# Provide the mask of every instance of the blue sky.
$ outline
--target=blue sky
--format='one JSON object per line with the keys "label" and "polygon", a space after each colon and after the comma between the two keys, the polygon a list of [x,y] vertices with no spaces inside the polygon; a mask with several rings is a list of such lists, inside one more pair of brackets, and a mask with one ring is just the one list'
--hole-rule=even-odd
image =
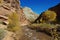
{"label": "blue sky", "polygon": [[32,10],[38,14],[40,14],[42,12],[47,10],[47,9],[56,5],[59,3],[60,3],[60,0],[20,0],[21,4],[19,4],[23,7],[26,6],[31,8]]}

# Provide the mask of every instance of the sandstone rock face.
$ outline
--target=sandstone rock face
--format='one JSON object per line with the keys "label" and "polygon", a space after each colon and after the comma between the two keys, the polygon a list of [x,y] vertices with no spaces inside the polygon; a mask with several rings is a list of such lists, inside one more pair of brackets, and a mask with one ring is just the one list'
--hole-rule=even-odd
{"label": "sandstone rock face", "polygon": [[29,23],[24,14],[22,9],[20,8],[20,4],[19,0],[2,0],[0,4],[0,15],[4,16],[8,16],[6,15],[10,14],[14,12],[17,12],[18,16],[19,14],[20,23],[23,25],[27,25]]}
{"label": "sandstone rock face", "polygon": [[20,8],[19,14],[21,23],[23,25],[25,25],[30,23],[28,19],[27,19],[25,14],[23,13],[23,9]]}
{"label": "sandstone rock face", "polygon": [[10,32],[6,30],[5,29],[6,35],[3,39],[4,40],[15,40],[13,36],[15,34],[12,32]]}
{"label": "sandstone rock face", "polygon": [[31,8],[27,7],[24,7],[23,10],[24,15],[25,14],[27,19],[31,22],[35,21],[35,18],[36,20],[39,15],[33,12]]}
{"label": "sandstone rock face", "polygon": [[[24,14],[22,9],[20,8],[20,4],[19,0],[1,0],[0,3],[0,20],[1,22],[0,23],[3,23],[1,24],[0,25],[0,29],[4,29],[3,30],[7,29],[7,24],[9,23],[8,20],[8,16],[6,15],[13,14],[11,13],[16,12],[19,16],[21,26],[28,25],[30,22],[26,19],[25,14]],[[15,36],[13,37],[14,34],[19,34],[19,33],[14,33],[7,30],[6,31],[6,36],[2,39],[5,40],[18,40],[19,38],[20,37],[21,37],[21,33],[19,36],[19,37],[16,38],[18,39],[14,39],[17,37]],[[21,32],[20,30],[19,32]]]}

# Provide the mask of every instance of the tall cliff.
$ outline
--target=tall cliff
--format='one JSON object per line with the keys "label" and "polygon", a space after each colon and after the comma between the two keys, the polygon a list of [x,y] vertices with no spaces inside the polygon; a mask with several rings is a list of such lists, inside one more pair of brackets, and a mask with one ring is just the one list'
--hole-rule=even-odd
{"label": "tall cliff", "polygon": [[[11,19],[12,18],[12,21],[14,19],[15,21],[13,22],[14,25],[16,24],[14,23],[16,21],[14,18],[17,18],[15,17],[16,15],[14,16],[12,15],[12,16],[10,16],[10,18],[9,17],[8,15],[13,14],[15,12],[15,14],[18,14],[18,18],[19,18],[19,23],[21,23],[19,24],[19,27],[21,26],[28,25],[29,24],[29,21],[26,19],[25,14],[23,12],[22,8],[20,7],[20,3],[19,0],[0,0],[0,29],[3,29],[4,30],[6,29],[6,36],[4,36],[4,38],[2,38],[3,40],[14,40],[14,39],[16,40],[16,39],[20,39],[22,34],[22,28],[19,28],[19,30],[16,32],[14,33],[10,31],[8,31],[9,28],[8,26],[11,21],[11,20],[9,21],[9,19]],[[16,35],[14,36],[15,38],[13,38],[13,35],[16,34]],[[10,25],[10,28],[12,26],[14,27],[13,25]],[[20,35],[18,36],[18,34]],[[18,26],[15,26],[18,27]],[[18,25],[18,23],[17,24]],[[15,39],[15,38],[17,38]],[[17,19],[18,20],[18,19]],[[6,25],[7,24],[7,25]],[[17,35],[17,36],[16,36]],[[1,40],[1,39],[0,40]]]}
{"label": "tall cliff", "polygon": [[14,12],[17,12],[18,16],[19,14],[20,23],[24,25],[28,24],[28,21],[25,16],[22,9],[21,9],[19,0],[1,0],[0,3],[0,15],[7,17],[6,15],[10,14]]}
{"label": "tall cliff", "polygon": [[33,11],[32,9],[28,7],[24,7],[23,10],[24,14],[25,14],[27,19],[31,22],[34,22],[35,20],[39,15],[34,12]]}

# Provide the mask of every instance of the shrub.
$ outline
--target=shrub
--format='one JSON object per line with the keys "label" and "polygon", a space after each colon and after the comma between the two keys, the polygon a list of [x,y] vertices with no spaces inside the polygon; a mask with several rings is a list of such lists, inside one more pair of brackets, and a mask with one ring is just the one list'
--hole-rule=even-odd
{"label": "shrub", "polygon": [[15,12],[11,13],[13,14],[8,15],[9,20],[8,18],[9,23],[8,26],[8,30],[12,31],[16,31],[20,29],[19,27],[20,27],[19,21],[20,23],[19,18],[19,17],[17,13]]}
{"label": "shrub", "polygon": [[34,28],[37,28],[37,30],[41,30],[49,34],[51,34],[51,35],[53,39],[54,40],[58,40],[58,36],[59,38],[57,31],[58,25],[54,24],[56,25],[52,24],[42,23],[38,24],[32,24],[31,23],[30,28],[36,29]]}
{"label": "shrub", "polygon": [[5,36],[5,31],[2,29],[0,29],[0,40],[2,40]]}

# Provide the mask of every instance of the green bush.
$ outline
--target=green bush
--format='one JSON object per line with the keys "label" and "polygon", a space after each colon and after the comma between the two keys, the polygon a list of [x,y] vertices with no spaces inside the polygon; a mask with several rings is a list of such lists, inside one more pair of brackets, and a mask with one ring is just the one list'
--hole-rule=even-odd
{"label": "green bush", "polygon": [[7,33],[2,29],[0,29],[0,40],[1,40],[5,37],[5,33]]}

